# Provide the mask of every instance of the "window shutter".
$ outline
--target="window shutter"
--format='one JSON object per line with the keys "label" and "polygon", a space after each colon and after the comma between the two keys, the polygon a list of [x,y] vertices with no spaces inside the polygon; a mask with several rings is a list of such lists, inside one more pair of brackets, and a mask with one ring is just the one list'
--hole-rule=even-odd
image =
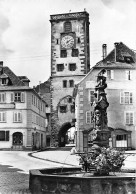
{"label": "window shutter", "polygon": [[131,92],[129,93],[130,97],[129,95],[130,103],[131,105],[133,102],[133,93]]}
{"label": "window shutter", "polygon": [[91,123],[91,115],[90,111],[87,111],[86,114],[86,123],[89,124]]}
{"label": "window shutter", "polygon": [[111,70],[111,79],[114,79],[114,70]]}
{"label": "window shutter", "polygon": [[124,93],[122,92],[120,92],[120,104],[124,104]]}
{"label": "window shutter", "polygon": [[6,141],[9,141],[9,131],[6,131]]}
{"label": "window shutter", "polygon": [[21,112],[18,112],[18,122],[21,122],[22,120],[22,116]]}
{"label": "window shutter", "polygon": [[127,69],[126,72],[126,80],[128,80],[129,71]]}
{"label": "window shutter", "polygon": [[130,113],[130,124],[133,124],[133,113]]}
{"label": "window shutter", "polygon": [[93,116],[93,112],[91,110],[91,123],[93,123],[93,118],[92,120]]}
{"label": "window shutter", "polygon": [[91,102],[91,104],[94,100],[94,91],[90,90],[89,91],[89,102]]}
{"label": "window shutter", "polygon": [[133,80],[133,71],[130,71],[130,80]]}
{"label": "window shutter", "polygon": [[6,122],[6,114],[7,113],[3,112],[3,122]]}
{"label": "window shutter", "polygon": [[129,124],[129,113],[126,113],[126,124]]}
{"label": "window shutter", "polygon": [[2,101],[5,102],[6,102],[6,93],[3,93],[2,96]]}
{"label": "window shutter", "polygon": [[11,102],[14,102],[14,93],[11,93]]}
{"label": "window shutter", "polygon": [[16,122],[17,122],[17,113],[15,111],[13,114],[13,121]]}
{"label": "window shutter", "polygon": [[25,93],[23,92],[21,92],[21,102],[25,102]]}

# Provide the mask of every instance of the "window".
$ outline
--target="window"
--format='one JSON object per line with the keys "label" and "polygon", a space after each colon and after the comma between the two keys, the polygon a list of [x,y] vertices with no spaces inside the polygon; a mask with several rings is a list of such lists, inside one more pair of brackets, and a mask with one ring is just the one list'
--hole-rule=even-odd
{"label": "window", "polygon": [[33,100],[34,102],[33,96],[32,94],[32,104],[34,104],[34,103]]}
{"label": "window", "polygon": [[67,80],[63,80],[63,88],[67,88]]}
{"label": "window", "polygon": [[87,111],[86,114],[86,123],[89,124],[90,124],[92,119],[91,118],[91,111]]}
{"label": "window", "polygon": [[66,58],[67,56],[67,51],[65,50],[61,50],[60,53],[60,57],[62,58]]}
{"label": "window", "polygon": [[0,122],[6,122],[6,112],[0,112]]}
{"label": "window", "polygon": [[133,102],[133,96],[132,92],[121,92],[120,95],[120,103],[123,104],[132,104]]}
{"label": "window", "polygon": [[69,63],[69,70],[71,71],[75,71],[76,69],[76,64],[75,63],[71,63],[70,65]]}
{"label": "window", "polygon": [[70,97],[67,99],[68,103],[72,103],[72,97]]}
{"label": "window", "polygon": [[74,80],[69,80],[69,87],[74,87]]}
{"label": "window", "polygon": [[131,64],[129,63],[134,63],[134,61],[132,57],[130,56],[124,56],[124,60],[125,62]]}
{"label": "window", "polygon": [[80,38],[78,36],[77,41],[78,45],[80,42]]}
{"label": "window", "polygon": [[0,141],[9,141],[9,131],[0,131]]}
{"label": "window", "polygon": [[71,113],[75,113],[75,105],[71,105],[70,107]]}
{"label": "window", "polygon": [[17,101],[21,102],[21,93],[15,93],[14,96],[14,101],[19,102]]}
{"label": "window", "polygon": [[117,141],[126,140],[127,140],[127,135],[125,134],[121,135],[117,135],[116,138]]}
{"label": "window", "polygon": [[59,39],[56,39],[56,44],[59,44]]}
{"label": "window", "polygon": [[22,122],[22,116],[21,112],[14,112],[14,115],[13,122]]}
{"label": "window", "polygon": [[92,103],[94,102],[94,91],[93,90],[89,90],[89,102]]}
{"label": "window", "polygon": [[4,93],[0,93],[0,103],[4,103],[6,100],[6,94]]}
{"label": "window", "polygon": [[72,57],[78,57],[79,51],[78,53],[78,49],[72,49]]}
{"label": "window", "polygon": [[125,115],[125,120],[127,125],[133,125],[134,123],[134,113],[132,112],[126,112]]}
{"label": "window", "polygon": [[64,32],[67,32],[65,33],[70,32],[72,31],[72,27],[71,22],[68,21],[64,23]]}
{"label": "window", "polygon": [[114,79],[114,70],[107,70],[107,78],[110,79]]}
{"label": "window", "polygon": [[132,75],[131,71],[127,70],[126,73],[126,80],[131,80],[132,79]]}
{"label": "window", "polygon": [[57,64],[57,71],[61,72],[62,71],[64,70],[64,64]]}
{"label": "window", "polygon": [[16,93],[11,93],[11,102],[25,102],[25,96],[24,92],[14,92]]}
{"label": "window", "polygon": [[61,105],[60,108],[60,113],[66,113],[67,110],[67,106],[65,105]]}
{"label": "window", "polygon": [[7,78],[2,78],[2,85],[6,85],[7,83]]}

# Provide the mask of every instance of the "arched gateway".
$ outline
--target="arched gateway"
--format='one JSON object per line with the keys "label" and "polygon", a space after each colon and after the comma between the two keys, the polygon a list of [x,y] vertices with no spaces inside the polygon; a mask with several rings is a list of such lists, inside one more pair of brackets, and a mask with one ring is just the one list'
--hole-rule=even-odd
{"label": "arched gateway", "polygon": [[68,123],[65,123],[62,125],[58,134],[58,146],[60,147],[64,147],[68,142],[68,138],[67,131],[72,127],[70,122],[66,122]]}

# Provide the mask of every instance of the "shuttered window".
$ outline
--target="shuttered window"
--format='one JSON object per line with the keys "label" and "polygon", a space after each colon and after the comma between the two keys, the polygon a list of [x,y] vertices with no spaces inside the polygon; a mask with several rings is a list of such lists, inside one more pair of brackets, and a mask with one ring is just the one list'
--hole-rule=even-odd
{"label": "shuttered window", "polygon": [[94,99],[94,91],[93,90],[89,90],[89,102],[92,103],[93,103]]}
{"label": "shuttered window", "polygon": [[130,70],[126,70],[126,80],[132,80],[132,72]]}
{"label": "shuttered window", "polygon": [[133,125],[134,123],[134,113],[132,112],[126,112],[125,115],[125,120],[127,125]]}
{"label": "shuttered window", "polygon": [[121,92],[120,95],[120,104],[133,104],[133,93],[131,92]]}
{"label": "shuttered window", "polygon": [[67,32],[65,33],[70,32],[72,31],[72,27],[71,22],[68,21],[64,23],[64,32]]}
{"label": "shuttered window", "polygon": [[0,122],[6,122],[6,112],[0,112]]}
{"label": "shuttered window", "polygon": [[22,122],[22,113],[20,112],[14,112],[13,115],[13,122]]}
{"label": "shuttered window", "polygon": [[23,92],[14,92],[16,93],[11,93],[11,102],[25,102],[25,93]]}
{"label": "shuttered window", "polygon": [[107,78],[112,80],[113,78],[114,80],[114,70],[107,70]]}
{"label": "shuttered window", "polygon": [[0,93],[0,103],[5,103],[6,101],[6,93]]}
{"label": "shuttered window", "polygon": [[91,113],[92,112],[88,111],[86,113],[86,123],[89,124],[91,123]]}

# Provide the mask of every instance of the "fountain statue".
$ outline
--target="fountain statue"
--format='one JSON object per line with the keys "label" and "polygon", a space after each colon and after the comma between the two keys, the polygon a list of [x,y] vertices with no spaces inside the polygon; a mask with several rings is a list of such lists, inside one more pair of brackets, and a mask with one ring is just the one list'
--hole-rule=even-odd
{"label": "fountain statue", "polygon": [[94,101],[92,105],[94,107],[92,119],[93,123],[93,133],[91,133],[93,137],[93,145],[92,149],[99,146],[103,146],[108,147],[109,143],[108,141],[110,136],[110,132],[108,129],[107,122],[108,124],[107,113],[107,109],[109,105],[108,101],[107,100],[105,90],[107,86],[105,72],[106,74],[106,70],[104,69],[103,69],[98,73],[97,80],[97,85],[95,86]]}
{"label": "fountain statue", "polygon": [[[58,194],[72,194],[76,193],[83,194],[110,194],[117,193],[115,194],[128,193],[135,193],[135,180],[136,176],[135,173],[118,173],[121,168],[122,164],[124,160],[124,155],[120,152],[109,147],[109,141],[110,133],[108,129],[107,109],[109,105],[107,101],[105,90],[107,86],[105,74],[107,70],[103,69],[98,74],[97,79],[97,83],[94,95],[95,99],[92,105],[94,109],[93,114],[93,133],[89,134],[93,136],[93,144],[91,147],[89,152],[85,153],[77,153],[80,155],[82,162],[82,166],[85,168],[82,170],[81,166],[75,166],[65,167],[64,165],[61,167],[40,169],[30,170],[29,183],[29,187],[32,193],[33,194],[47,194],[51,193]],[[93,173],[92,165],[99,174]],[[113,172],[117,172],[117,174],[108,174],[112,171]],[[102,173],[106,171],[106,174]],[[64,163],[67,161],[65,159]]]}

